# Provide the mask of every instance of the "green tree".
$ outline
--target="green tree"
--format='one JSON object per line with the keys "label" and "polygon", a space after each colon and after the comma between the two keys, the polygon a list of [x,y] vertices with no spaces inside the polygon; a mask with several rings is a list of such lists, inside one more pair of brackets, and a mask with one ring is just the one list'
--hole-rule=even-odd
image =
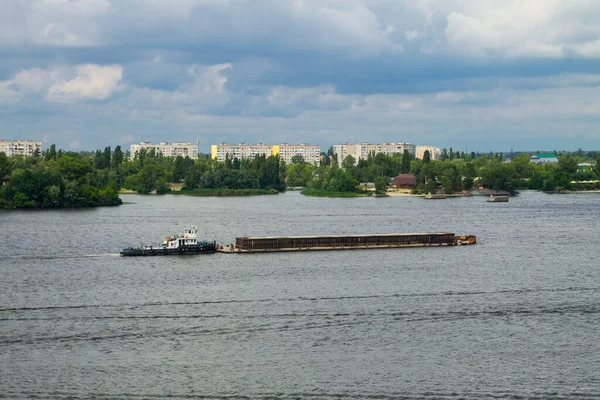
{"label": "green tree", "polygon": [[356,162],[355,158],[351,155],[347,155],[342,162],[342,168],[347,171],[352,170],[355,166],[355,162]]}
{"label": "green tree", "polygon": [[117,145],[113,153],[112,158],[112,164],[113,168],[116,168],[123,163],[123,160],[124,156],[120,145]]}
{"label": "green tree", "polygon": [[428,149],[424,152],[423,159],[423,163],[429,163],[431,160],[431,155]]}
{"label": "green tree", "polygon": [[389,181],[387,178],[383,177],[377,177],[374,182],[376,191],[378,193],[385,193],[388,187],[388,183]]}
{"label": "green tree", "polygon": [[449,158],[448,151],[446,148],[443,148],[441,153],[440,158],[442,160],[447,160]]}
{"label": "green tree", "polygon": [[156,193],[159,194],[165,194],[171,191],[171,190],[168,186],[165,178],[163,177],[158,180],[156,184]]}
{"label": "green tree", "polygon": [[12,170],[11,162],[10,161],[4,152],[0,152],[0,187],[5,178],[9,176]]}
{"label": "green tree", "polygon": [[301,154],[297,154],[293,156],[291,160],[292,164],[301,164],[305,163],[305,159],[304,158]]}
{"label": "green tree", "polygon": [[406,148],[403,153],[402,160],[401,172],[404,173],[408,173],[410,170],[410,166],[412,159],[412,157]]}
{"label": "green tree", "polygon": [[569,175],[575,174],[577,171],[577,161],[570,155],[567,155],[559,157],[559,169],[563,172]]}

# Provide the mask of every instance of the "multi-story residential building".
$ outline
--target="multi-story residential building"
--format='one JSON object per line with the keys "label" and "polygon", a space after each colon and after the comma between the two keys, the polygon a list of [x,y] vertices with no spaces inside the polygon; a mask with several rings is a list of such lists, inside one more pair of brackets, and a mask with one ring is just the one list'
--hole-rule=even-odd
{"label": "multi-story residential building", "polygon": [[230,145],[226,143],[219,143],[221,144],[211,146],[211,158],[220,161],[225,161],[226,158],[232,159],[239,158],[237,159],[252,158],[263,155],[268,157],[273,154],[273,146],[262,143],[251,145],[244,143],[240,143],[236,145]]}
{"label": "multi-story residential building", "polygon": [[211,146],[211,157],[219,161],[223,161],[227,158],[232,159],[236,158],[240,159],[247,158],[251,158],[262,155],[268,156],[273,155],[277,155],[288,164],[292,164],[292,158],[297,155],[302,156],[306,162],[311,163],[319,162],[320,152],[320,147],[306,144],[301,144],[295,145],[286,143],[278,145],[270,145],[262,143],[253,145],[242,143],[235,145],[229,145],[225,143]]}
{"label": "multi-story residential building", "polygon": [[153,144],[150,142],[142,142],[139,144],[132,144],[130,147],[131,156],[134,157],[142,148],[149,152],[154,149],[156,153],[160,153],[166,157],[178,157],[176,156],[188,157],[194,159],[198,158],[198,145],[187,142],[175,142],[170,144],[167,142],[162,142],[158,144]]}
{"label": "multi-story residential building", "polygon": [[1,140],[0,138],[0,152],[4,153],[8,156],[20,155],[29,156],[34,156],[37,149],[40,156],[41,155],[42,149],[42,142],[38,142],[26,140],[9,141]]}
{"label": "multi-story residential building", "polygon": [[362,150],[362,144],[345,143],[343,144],[338,144],[333,146],[333,151],[337,156],[338,162],[342,162],[348,156],[352,156],[356,164],[360,158],[364,158]]}
{"label": "multi-story residential building", "polygon": [[373,144],[367,142],[360,144],[347,143],[334,145],[333,148],[339,162],[343,161],[349,154],[354,158],[356,163],[357,163],[359,159],[366,159],[371,154],[379,154],[392,155],[398,153],[402,155],[406,149],[411,156],[415,156],[416,147],[414,144],[406,143],[391,143],[387,142],[380,144]]}
{"label": "multi-story residential building", "polygon": [[416,158],[419,159],[423,159],[425,152],[425,151],[429,151],[431,161],[432,160],[436,160],[440,159],[441,153],[440,149],[439,148],[427,145],[420,145],[416,147]]}
{"label": "multi-story residential building", "polygon": [[370,153],[379,154],[392,155],[398,153],[402,155],[406,149],[411,156],[415,157],[415,145],[408,143],[393,143],[385,142],[381,144],[362,143],[361,157],[366,158]]}
{"label": "multi-story residential building", "polygon": [[273,155],[279,154],[280,158],[286,162],[286,164],[291,164],[293,156],[302,156],[305,162],[312,164],[320,162],[320,146],[316,145],[311,145],[304,143],[296,145],[284,143],[284,144],[277,145],[273,146]]}

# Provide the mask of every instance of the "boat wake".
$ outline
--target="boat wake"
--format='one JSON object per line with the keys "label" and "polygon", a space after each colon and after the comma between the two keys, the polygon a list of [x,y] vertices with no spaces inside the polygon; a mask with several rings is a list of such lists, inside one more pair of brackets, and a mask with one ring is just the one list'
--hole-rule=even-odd
{"label": "boat wake", "polygon": [[91,258],[104,257],[117,257],[121,256],[117,253],[99,253],[101,254],[67,255],[17,255],[1,256],[7,259],[30,260],[42,260],[65,259]]}

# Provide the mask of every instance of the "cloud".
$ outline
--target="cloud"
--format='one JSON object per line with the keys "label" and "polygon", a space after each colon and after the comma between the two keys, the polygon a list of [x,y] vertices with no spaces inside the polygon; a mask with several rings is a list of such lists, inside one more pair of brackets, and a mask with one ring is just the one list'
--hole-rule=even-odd
{"label": "cloud", "polygon": [[451,50],[472,55],[517,58],[522,57],[565,58],[575,56],[589,58],[598,58],[600,54],[597,40],[600,36],[600,26],[595,22],[600,14],[600,2],[585,0],[578,0],[567,2],[556,0],[531,0],[526,2],[511,0],[500,2],[489,0],[468,0],[461,4],[457,3],[455,9],[448,14],[445,35]]}
{"label": "cloud", "polygon": [[[404,1],[380,0],[252,0],[6,0],[0,18],[0,113],[5,127],[16,134],[36,132],[64,145],[78,141],[82,148],[144,138],[194,140],[200,136],[207,141],[311,141],[325,145],[338,141],[409,141],[447,144],[499,142],[507,140],[503,128],[525,136],[545,134],[558,144],[567,131],[577,139],[600,147],[597,112],[600,62],[600,3],[594,0],[530,0],[424,0]],[[573,134],[565,121],[570,119],[581,130]]]}
{"label": "cloud", "polygon": [[46,97],[48,101],[59,102],[66,102],[80,100],[103,100],[111,96],[115,91],[119,90],[119,83],[122,77],[123,68],[117,65],[109,66],[102,66],[88,64],[75,67],[76,76],[69,80],[65,80],[55,83],[48,89]]}
{"label": "cloud", "polygon": [[90,46],[98,44],[100,39],[99,32],[107,27],[98,25],[98,19],[112,11],[112,3],[108,0],[8,0],[3,3],[3,11],[4,17],[0,17],[0,44],[17,45],[32,45],[70,47]]}
{"label": "cloud", "polygon": [[20,71],[10,80],[0,82],[0,88],[4,87],[5,93],[9,93],[11,97],[21,97],[36,93],[49,102],[70,102],[80,100],[105,100],[115,92],[121,89],[120,83],[122,76],[123,68],[117,65],[103,66],[86,64],[73,67],[52,67],[47,70],[36,68]]}

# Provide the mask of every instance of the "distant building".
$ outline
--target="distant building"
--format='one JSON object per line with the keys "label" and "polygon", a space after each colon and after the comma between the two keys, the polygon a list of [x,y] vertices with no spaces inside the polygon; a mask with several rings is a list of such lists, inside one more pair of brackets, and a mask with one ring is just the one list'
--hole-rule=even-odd
{"label": "distant building", "polygon": [[291,164],[293,156],[302,156],[305,162],[312,164],[319,163],[320,159],[320,146],[316,145],[309,145],[304,143],[297,145],[292,145],[286,143],[282,144],[273,146],[273,155],[279,154],[280,158],[286,162],[286,164]]}
{"label": "distant building", "polygon": [[396,143],[386,142],[379,144],[373,144],[366,142],[360,144],[350,143],[337,144],[333,146],[333,150],[337,157],[340,163],[350,154],[355,160],[357,164],[359,160],[368,158],[369,154],[383,154],[388,155],[399,154],[403,154],[405,150],[413,157],[415,157],[416,147],[414,144],[406,143]]}
{"label": "distant building", "polygon": [[425,151],[429,151],[431,160],[436,160],[440,159],[441,153],[440,149],[439,148],[427,145],[419,145],[416,149],[416,158],[419,159],[423,159],[425,152]]}
{"label": "distant building", "polygon": [[131,157],[134,157],[142,148],[149,152],[153,149],[157,154],[159,153],[166,157],[178,157],[176,156],[188,157],[191,159],[198,159],[198,148],[197,144],[191,144],[188,142],[175,142],[170,144],[167,142],[161,142],[158,144],[153,144],[150,142],[142,142],[139,144],[131,144],[130,149]]}
{"label": "distant building", "polygon": [[6,156],[24,155],[25,156],[34,156],[37,149],[41,155],[42,150],[42,142],[38,142],[26,140],[9,141],[1,140],[0,138],[0,152],[6,153]]}
{"label": "distant building", "polygon": [[285,144],[273,145],[261,143],[255,145],[243,143],[235,145],[230,145],[226,143],[220,143],[220,145],[211,145],[211,157],[219,161],[225,161],[226,158],[232,159],[239,158],[237,159],[252,158],[263,155],[267,157],[273,155],[279,155],[282,160],[291,165],[293,157],[298,156],[302,156],[305,162],[311,163],[318,163],[320,160],[320,146],[316,145],[302,144]]}
{"label": "distant building", "polygon": [[582,163],[578,163],[577,166],[578,170],[592,170],[594,166],[594,164],[593,163],[585,162],[580,162]]}
{"label": "distant building", "polygon": [[338,144],[333,146],[333,151],[337,158],[340,164],[350,154],[354,159],[356,164],[362,156],[362,144],[345,143],[343,144]]}
{"label": "distant building", "polygon": [[412,188],[416,186],[416,177],[412,174],[400,174],[394,178],[392,182],[392,186],[396,188]]}
{"label": "distant building", "polygon": [[558,163],[558,156],[552,153],[541,153],[543,154],[538,154],[530,156],[530,162],[533,162],[539,165],[539,164],[543,164]]}

